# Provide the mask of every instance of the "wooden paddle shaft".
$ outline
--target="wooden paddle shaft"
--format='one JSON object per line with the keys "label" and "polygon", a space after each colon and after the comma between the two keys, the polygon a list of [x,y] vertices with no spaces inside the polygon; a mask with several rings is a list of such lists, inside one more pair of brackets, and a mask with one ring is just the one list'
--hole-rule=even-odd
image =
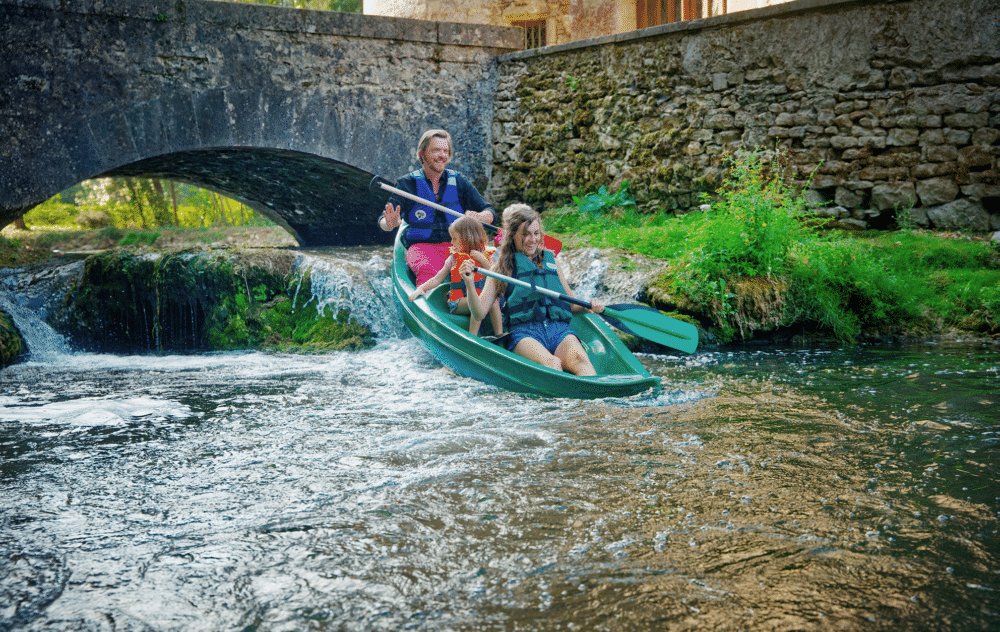
{"label": "wooden paddle shaft", "polygon": [[[383,182],[379,182],[378,185],[385,190],[400,196],[425,205],[435,209],[457,217],[462,217],[463,214],[444,206],[407,192]],[[492,225],[483,223],[484,227],[491,229],[494,231],[500,230]]]}
{"label": "wooden paddle shaft", "polygon": [[533,290],[539,293],[553,297],[590,309],[592,308],[592,303],[569,296],[547,288],[534,286],[524,281],[505,276],[477,266],[474,268],[476,272],[505,282],[519,285]]}

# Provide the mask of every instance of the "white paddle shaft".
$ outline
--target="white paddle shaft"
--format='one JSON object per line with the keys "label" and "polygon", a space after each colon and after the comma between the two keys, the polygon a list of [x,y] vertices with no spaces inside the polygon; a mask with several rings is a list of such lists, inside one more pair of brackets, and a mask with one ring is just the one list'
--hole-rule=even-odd
{"label": "white paddle shaft", "polygon": [[[392,193],[411,200],[415,202],[421,203],[435,209],[457,217],[462,217],[463,214],[435,202],[430,201],[413,194],[407,192],[383,182],[378,182],[379,186],[383,189]],[[492,225],[484,223],[484,226],[496,230]]]}

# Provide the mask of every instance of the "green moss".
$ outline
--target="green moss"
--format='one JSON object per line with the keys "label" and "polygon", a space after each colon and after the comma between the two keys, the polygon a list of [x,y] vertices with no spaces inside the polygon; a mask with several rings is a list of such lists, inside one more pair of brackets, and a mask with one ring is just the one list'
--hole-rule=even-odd
{"label": "green moss", "polygon": [[335,315],[316,314],[316,308],[305,304],[296,309],[290,296],[311,296],[308,275],[301,279],[292,273],[289,255],[279,250],[270,254],[279,261],[255,260],[248,254],[233,251],[140,256],[134,253],[119,251],[89,257],[79,284],[67,297],[65,305],[53,315],[53,325],[84,348],[106,352],[217,350],[268,348],[287,350],[356,349],[375,344],[370,328],[350,321],[348,312]]}
{"label": "green moss", "polygon": [[14,363],[26,349],[24,341],[20,333],[15,326],[11,317],[4,312],[0,312],[0,368]]}

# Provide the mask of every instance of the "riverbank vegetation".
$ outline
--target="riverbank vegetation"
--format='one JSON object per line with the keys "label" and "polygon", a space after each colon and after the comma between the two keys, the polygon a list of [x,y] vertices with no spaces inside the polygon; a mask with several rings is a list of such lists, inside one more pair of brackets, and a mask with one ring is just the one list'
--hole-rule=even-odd
{"label": "riverbank vegetation", "polygon": [[312,293],[310,272],[294,269],[295,253],[285,249],[239,249],[183,251],[153,256],[121,248],[88,257],[75,285],[49,319],[55,329],[70,338],[77,347],[97,352],[110,353],[260,349],[296,352],[313,352],[346,349],[356,350],[374,345],[372,329],[353,320],[347,311],[318,307]]}
{"label": "riverbank vegetation", "polygon": [[792,188],[778,161],[766,161],[759,154],[741,153],[733,157],[729,176],[716,199],[705,199],[702,212],[677,217],[667,213],[640,214],[626,199],[600,204],[613,198],[606,191],[576,199],[577,204],[545,212],[546,229],[575,244],[623,249],[670,262],[666,273],[647,290],[645,300],[663,310],[696,320],[719,342],[740,342],[756,338],[819,334],[848,342],[864,339],[924,338],[952,334],[1000,336],[1000,251],[982,235],[943,234],[917,230],[901,221],[900,230],[853,232],[825,229],[823,222],[808,212],[803,197]]}
{"label": "riverbank vegetation", "polygon": [[[953,335],[1000,338],[1000,250],[985,235],[938,233],[918,229],[901,221],[898,230],[851,232],[830,228],[808,210],[777,162],[764,160],[758,153],[734,155],[729,177],[715,198],[704,200],[703,211],[678,217],[671,212],[640,213],[631,201],[627,181],[613,193],[606,189],[574,198],[574,205],[544,211],[546,229],[564,240],[568,248],[590,246],[632,252],[666,262],[666,272],[643,291],[638,299],[703,327],[706,342],[737,343],[757,339],[831,337],[844,342],[863,340],[922,339]],[[279,248],[296,245],[292,237],[276,225],[238,225],[232,225],[217,217],[209,226],[154,225],[142,229],[135,221],[89,229],[56,226],[25,231],[7,227],[0,236],[0,266],[24,266],[66,253],[140,248],[164,252],[234,246],[245,248]],[[295,325],[271,330],[300,333],[272,337],[272,348],[283,344],[277,338],[297,344],[306,340],[301,319]],[[258,346],[266,336],[250,331],[248,335]],[[256,314],[249,322],[264,322]]]}

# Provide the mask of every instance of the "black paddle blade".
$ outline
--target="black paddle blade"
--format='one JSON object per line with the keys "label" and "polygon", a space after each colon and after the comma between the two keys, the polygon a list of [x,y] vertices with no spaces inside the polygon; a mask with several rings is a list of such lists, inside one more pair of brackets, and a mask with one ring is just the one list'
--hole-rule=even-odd
{"label": "black paddle blade", "polygon": [[374,176],[369,184],[369,189],[370,193],[378,195],[384,195],[388,193],[380,185],[384,183],[393,187],[393,183],[386,179],[380,176]]}

